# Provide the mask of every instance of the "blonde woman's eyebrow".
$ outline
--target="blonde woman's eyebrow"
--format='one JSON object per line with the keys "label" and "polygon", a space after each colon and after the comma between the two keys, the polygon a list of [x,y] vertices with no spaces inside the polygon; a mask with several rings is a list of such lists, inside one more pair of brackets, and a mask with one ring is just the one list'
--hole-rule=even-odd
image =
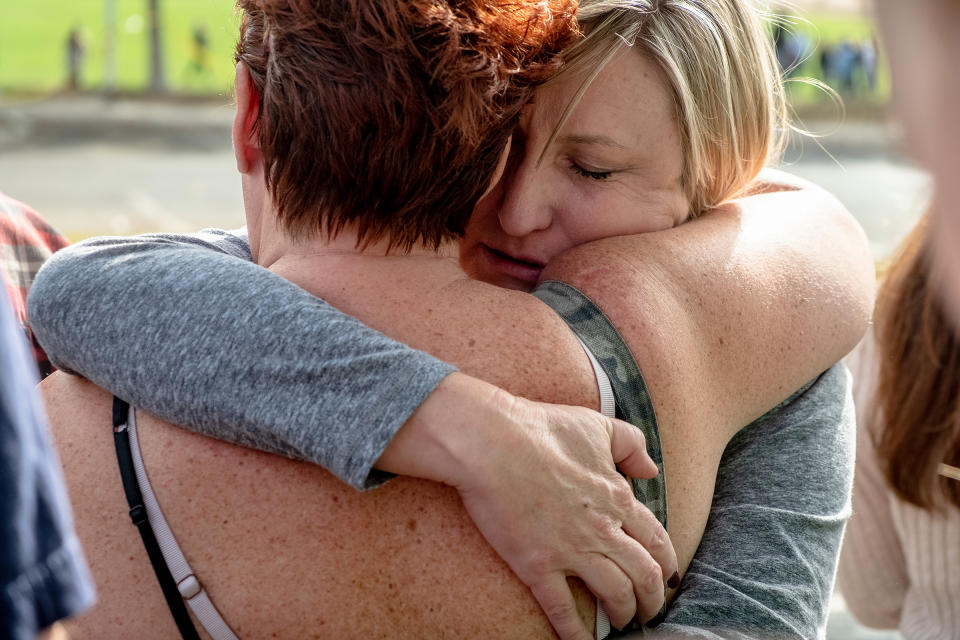
{"label": "blonde woman's eyebrow", "polygon": [[561,143],[572,144],[595,144],[624,150],[628,147],[608,136],[602,135],[571,135],[560,136],[559,140]]}

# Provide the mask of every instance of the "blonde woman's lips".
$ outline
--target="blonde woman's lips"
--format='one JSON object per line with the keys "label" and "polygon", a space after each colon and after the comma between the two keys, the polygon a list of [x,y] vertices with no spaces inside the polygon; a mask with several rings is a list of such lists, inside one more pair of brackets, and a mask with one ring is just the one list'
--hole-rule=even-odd
{"label": "blonde woman's lips", "polygon": [[509,278],[523,282],[530,288],[534,287],[537,283],[544,266],[542,263],[529,261],[520,259],[486,245],[483,245],[484,252],[484,258],[493,270]]}

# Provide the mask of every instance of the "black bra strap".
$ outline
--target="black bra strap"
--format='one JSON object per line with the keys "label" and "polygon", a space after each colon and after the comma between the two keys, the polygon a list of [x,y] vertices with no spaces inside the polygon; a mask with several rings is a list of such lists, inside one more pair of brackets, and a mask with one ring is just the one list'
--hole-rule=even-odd
{"label": "black bra strap", "polygon": [[187,610],[176,583],[170,572],[149,521],[134,467],[127,424],[129,412],[129,404],[114,396],[113,413],[114,440],[123,487],[130,510],[129,514],[133,523],[137,527],[167,603],[182,637],[186,640],[199,640],[199,636]]}

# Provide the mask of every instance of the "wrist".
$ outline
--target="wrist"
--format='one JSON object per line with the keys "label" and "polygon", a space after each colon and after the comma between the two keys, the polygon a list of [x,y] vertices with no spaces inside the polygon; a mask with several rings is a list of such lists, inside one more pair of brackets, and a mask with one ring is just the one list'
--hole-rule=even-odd
{"label": "wrist", "polygon": [[442,381],[397,432],[375,465],[378,469],[392,473],[422,478],[457,486],[468,472],[469,466],[481,457],[475,454],[486,437],[496,437],[488,433],[509,421],[515,397],[493,385],[455,371]]}

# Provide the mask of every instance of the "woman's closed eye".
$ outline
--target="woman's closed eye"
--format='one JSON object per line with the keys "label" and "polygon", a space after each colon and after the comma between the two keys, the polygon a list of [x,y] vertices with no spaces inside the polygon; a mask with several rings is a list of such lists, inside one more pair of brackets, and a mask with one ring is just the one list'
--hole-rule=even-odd
{"label": "woman's closed eye", "polygon": [[614,172],[607,170],[598,170],[586,167],[576,162],[571,161],[570,165],[572,170],[577,174],[582,177],[597,181],[604,181],[610,178]]}

